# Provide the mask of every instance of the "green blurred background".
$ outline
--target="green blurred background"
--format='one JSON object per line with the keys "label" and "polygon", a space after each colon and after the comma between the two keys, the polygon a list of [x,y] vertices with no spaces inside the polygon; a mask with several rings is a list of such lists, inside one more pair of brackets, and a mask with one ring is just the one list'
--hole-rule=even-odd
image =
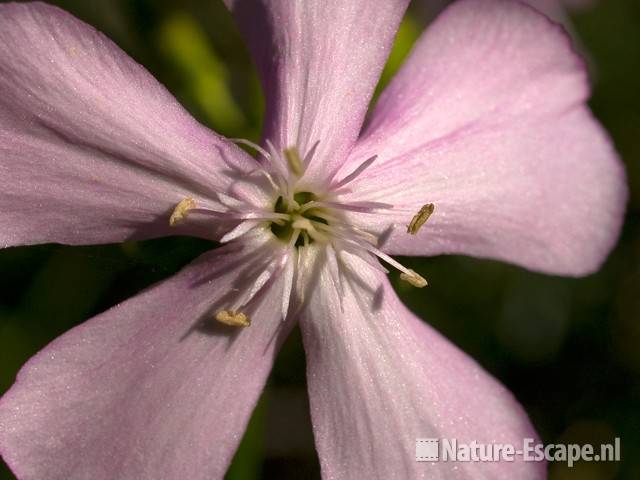
{"label": "green blurred background", "polygon": [[[427,290],[407,289],[393,278],[398,291],[409,307],[466,351],[511,389],[524,405],[545,442],[609,443],[616,435],[622,438],[622,463],[580,463],[571,469],[561,464],[550,465],[550,478],[560,480],[640,479],[640,155],[640,3],[636,0],[602,0],[570,14],[574,33],[589,58],[594,82],[593,111],[609,130],[627,166],[632,190],[625,227],[619,245],[599,274],[582,279],[567,279],[536,274],[496,262],[457,257],[402,260],[407,266],[426,274],[431,284]],[[258,140],[264,101],[249,57],[230,15],[218,0],[63,0],[53,2],[103,31],[165,84],[200,121],[226,136]],[[48,342],[80,322],[168,276],[211,247],[208,242],[186,238],[172,238],[119,245],[76,247],[48,245],[0,250],[0,393],[9,388],[20,366]],[[319,478],[319,464],[314,450],[305,389],[304,355],[297,331],[286,343],[227,477],[231,480],[267,478]],[[429,6],[414,4],[403,24],[380,86],[389,81],[430,16]],[[0,465],[0,479],[14,478],[4,465]],[[597,204],[592,221],[598,222]]]}

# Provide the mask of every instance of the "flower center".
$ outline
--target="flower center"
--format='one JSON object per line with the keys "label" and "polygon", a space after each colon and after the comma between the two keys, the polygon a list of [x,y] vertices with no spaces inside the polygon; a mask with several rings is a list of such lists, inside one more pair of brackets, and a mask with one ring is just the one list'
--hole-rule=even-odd
{"label": "flower center", "polygon": [[331,213],[328,209],[322,207],[317,196],[311,192],[304,191],[296,193],[289,199],[282,195],[277,198],[273,208],[275,213],[283,214],[286,218],[274,220],[270,225],[271,232],[283,242],[289,243],[294,236],[294,246],[299,247],[309,245],[317,241],[325,243],[329,240],[326,232],[330,227]]}
{"label": "flower center", "polygon": [[[342,289],[346,264],[343,254],[354,256],[376,269],[387,272],[378,259],[399,270],[401,279],[420,289],[428,284],[426,280],[414,271],[405,267],[379,249],[377,236],[356,226],[348,214],[365,215],[398,215],[402,213],[391,205],[378,202],[352,200],[347,186],[374,162],[375,157],[366,160],[350,174],[339,180],[334,180],[322,189],[311,188],[303,180],[306,170],[313,158],[317,143],[302,158],[295,146],[279,153],[269,141],[268,150],[245,140],[236,140],[256,149],[264,159],[256,161],[256,168],[252,173],[266,178],[264,193],[273,199],[270,205],[259,206],[249,203],[240,194],[218,193],[219,207],[201,207],[191,198],[186,198],[177,204],[169,220],[171,227],[183,222],[193,215],[213,216],[219,223],[229,222],[230,230],[219,239],[223,243],[234,241],[254,231],[260,236],[267,234],[281,242],[281,249],[272,242],[265,243],[264,264],[255,275],[255,283],[214,316],[219,322],[235,326],[250,326],[249,311],[253,302],[279,278],[284,277],[284,291],[282,295],[282,315],[284,319],[289,313],[289,303],[292,296],[304,297],[305,284],[312,273],[303,258],[309,251],[324,251],[321,256],[335,281],[336,288]],[[425,204],[413,217],[406,227],[407,234],[416,235],[434,211],[434,204]],[[340,291],[338,296],[341,300],[344,296]],[[351,271],[357,276],[359,271]]]}

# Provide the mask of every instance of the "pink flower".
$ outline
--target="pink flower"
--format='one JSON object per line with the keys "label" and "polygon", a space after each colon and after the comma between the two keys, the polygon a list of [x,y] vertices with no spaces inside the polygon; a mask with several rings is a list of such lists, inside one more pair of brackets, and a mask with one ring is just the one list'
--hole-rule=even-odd
{"label": "pink flower", "polygon": [[0,403],[0,453],[20,479],[221,479],[265,382],[279,346],[296,321],[301,325],[307,357],[309,394],[317,448],[325,478],[447,478],[544,479],[542,463],[416,463],[415,438],[428,436],[516,444],[536,434],[515,398],[468,357],[408,311],[397,299],[376,256],[402,272],[403,279],[420,288],[425,280],[387,256],[456,253],[495,258],[545,272],[578,276],[596,270],[616,241],[626,199],[624,171],[607,136],[584,104],[589,94],[584,68],[561,29],[520,3],[496,0],[463,0],[446,10],[420,39],[408,61],[379,100],[364,131],[362,125],[374,88],[408,1],[331,0],[296,2],[287,0],[227,1],[247,38],[268,97],[264,145],[259,161],[198,123],[149,74],[100,33],[58,9],[41,4],[0,4],[0,243],[4,246],[42,243],[91,244],[191,233],[227,243],[199,259],[174,276],[61,336],[27,363]]}

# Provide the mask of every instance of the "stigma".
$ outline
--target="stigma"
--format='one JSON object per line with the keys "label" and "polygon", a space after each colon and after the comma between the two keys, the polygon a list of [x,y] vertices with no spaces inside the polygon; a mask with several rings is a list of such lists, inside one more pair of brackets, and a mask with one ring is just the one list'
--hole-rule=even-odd
{"label": "stigma", "polygon": [[[282,310],[283,319],[287,317],[292,295],[303,299],[305,287],[300,288],[300,280],[315,273],[302,260],[310,249],[323,252],[324,266],[329,269],[338,289],[342,285],[345,265],[344,255],[355,256],[373,268],[388,273],[383,263],[399,271],[401,280],[417,288],[427,287],[427,281],[420,274],[404,266],[381,250],[376,235],[359,227],[351,220],[354,215],[370,215],[391,214],[402,218],[392,205],[380,202],[345,200],[344,193],[348,191],[349,185],[375,162],[376,157],[368,158],[352,172],[341,179],[331,180],[328,184],[315,186],[305,179],[305,173],[314,158],[317,142],[303,155],[294,145],[280,151],[267,140],[266,149],[243,139],[235,141],[255,149],[261,156],[255,160],[255,169],[249,174],[261,177],[268,200],[261,205],[255,205],[226,192],[218,194],[219,209],[203,204],[192,198],[185,198],[177,203],[168,221],[172,227],[188,221],[192,215],[205,215],[230,224],[229,230],[220,239],[221,243],[242,242],[242,238],[257,233],[271,238],[274,252],[278,252],[257,277],[254,284],[213,316],[218,322],[235,327],[247,327],[251,324],[249,312],[257,294],[279,279],[283,279]],[[435,211],[434,203],[426,203],[412,216],[405,233],[415,236]]]}

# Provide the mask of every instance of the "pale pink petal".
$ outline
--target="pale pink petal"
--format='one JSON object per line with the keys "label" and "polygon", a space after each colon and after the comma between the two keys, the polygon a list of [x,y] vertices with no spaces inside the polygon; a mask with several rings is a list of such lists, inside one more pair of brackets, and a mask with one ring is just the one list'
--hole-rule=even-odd
{"label": "pale pink petal", "polygon": [[[390,235],[384,249],[392,254],[431,255],[443,253],[461,253],[510,261],[535,270],[564,274],[584,274],[597,269],[614,244],[620,231],[627,193],[624,170],[607,135],[583,105],[589,93],[583,62],[571,51],[568,37],[556,26],[530,8],[515,2],[492,0],[462,1],[448,8],[420,39],[407,63],[382,96],[366,132],[339,178],[376,153],[377,161],[354,182],[349,201],[378,200],[393,204],[400,210],[386,217],[359,216],[362,225]],[[435,203],[435,212],[417,236],[408,235],[405,228],[421,205]]]}
{"label": "pale pink petal", "polygon": [[226,327],[212,319],[217,309],[224,308],[235,291],[246,287],[252,277],[249,266],[256,263],[256,252],[250,249],[207,254],[175,276],[77,327],[53,342],[23,367],[15,384],[0,401],[0,454],[20,479],[57,480],[112,480],[203,479],[222,478],[237,446],[272,365],[274,355],[290,326],[282,322],[280,280],[249,311],[254,324],[245,328]]}
{"label": "pale pink petal", "polygon": [[367,278],[347,282],[343,299],[330,286],[329,271],[322,272],[321,287],[315,290],[301,321],[307,361],[308,384],[315,437],[324,479],[408,479],[421,478],[451,480],[477,478],[500,480],[529,480],[545,478],[543,463],[523,462],[520,458],[513,462],[416,462],[416,438],[455,438],[461,443],[477,442],[522,445],[524,438],[536,438],[536,434],[522,408],[508,391],[456,347],[408,311],[399,300],[383,274],[362,265],[357,270]]}
{"label": "pale pink petal", "polygon": [[374,89],[389,52],[394,37],[407,5],[408,0],[314,0],[302,2],[286,0],[261,0],[257,1],[225,0],[234,14],[246,38],[262,79],[267,105],[264,136],[280,148],[297,146],[304,156],[315,143],[319,143],[308,173],[310,179],[327,179],[342,164],[358,135]]}
{"label": "pale pink petal", "polygon": [[[204,204],[231,185],[234,169],[246,170],[252,162],[241,150],[197,123],[151,75],[99,32],[57,8],[38,3],[0,5],[0,172],[0,246],[53,242],[76,244],[110,242],[169,233],[168,216],[179,201],[189,195]],[[216,237],[215,228],[210,226],[209,236]]]}

